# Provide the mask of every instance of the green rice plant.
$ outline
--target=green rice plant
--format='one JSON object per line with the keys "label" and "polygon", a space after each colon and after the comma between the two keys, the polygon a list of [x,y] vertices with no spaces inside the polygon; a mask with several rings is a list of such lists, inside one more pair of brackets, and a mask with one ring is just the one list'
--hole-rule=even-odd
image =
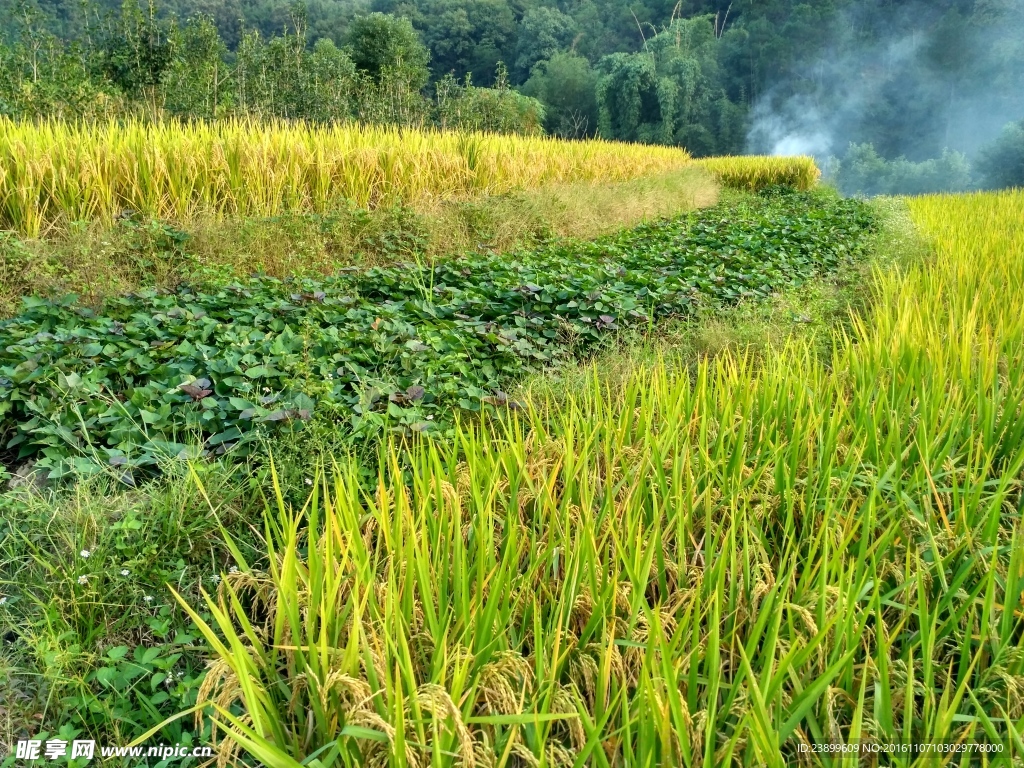
{"label": "green rice plant", "polygon": [[817,185],[821,172],[811,157],[804,156],[794,157],[738,156],[705,158],[694,161],[701,167],[708,171],[725,186],[737,189],[756,192],[772,186],[788,186],[800,190],[808,190]]}
{"label": "green rice plant", "polygon": [[126,210],[179,223],[201,216],[272,216],[287,212],[322,212],[352,203],[365,208],[503,192],[578,181],[621,181],[685,166],[690,158],[684,150],[599,141],[571,142],[533,137],[449,133],[357,125],[315,126],[303,123],[232,121],[184,124],[131,121],[114,123],[18,122],[0,117],[0,226],[32,237],[69,223],[96,219],[109,222]]}
{"label": "green rice plant", "polygon": [[[280,501],[266,515],[267,564],[244,562],[206,602],[210,622],[189,609],[215,654],[200,697],[219,728],[224,759],[243,751],[264,765],[596,766],[836,764],[833,755],[800,752],[811,744],[934,743],[983,746],[982,765],[1024,759],[1024,561],[1021,480],[1024,463],[1024,263],[1014,257],[1024,246],[1024,193],[911,200],[911,213],[934,243],[934,259],[876,277],[871,315],[855,318],[851,335],[839,334],[828,365],[801,339],[754,363],[744,355],[724,354],[683,375],[661,363],[611,389],[595,369],[591,386],[554,404],[537,398],[499,422],[458,426],[453,444],[423,441],[402,454],[396,445],[382,448],[376,482],[367,483],[354,462],[344,457],[318,477],[306,507],[296,512]],[[935,757],[904,753],[884,758],[891,765],[931,764]]]}

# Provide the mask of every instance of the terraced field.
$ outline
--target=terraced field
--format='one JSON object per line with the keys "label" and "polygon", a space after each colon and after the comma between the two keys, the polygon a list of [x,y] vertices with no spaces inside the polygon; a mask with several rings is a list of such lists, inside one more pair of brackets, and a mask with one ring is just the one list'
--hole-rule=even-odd
{"label": "terraced field", "polygon": [[[89,737],[105,742],[212,744],[223,764],[286,766],[478,766],[831,765],[845,744],[933,744],[945,750],[970,748],[981,765],[1024,760],[1022,469],[1024,465],[1024,267],[1020,262],[1024,194],[1014,193],[865,202],[814,189],[816,170],[804,162],[726,159],[704,163],[723,188],[720,203],[587,240],[546,237],[521,250],[384,261],[280,278],[203,271],[96,303],[33,296],[0,327],[0,434],[17,487],[0,495],[0,740]],[[902,752],[891,763],[915,765],[926,757]],[[58,222],[53,209],[23,220]]]}
{"label": "terraced field", "polygon": [[[799,341],[757,363],[731,354],[697,363],[690,376],[658,364],[610,390],[595,368],[591,387],[550,409],[536,402],[507,430],[460,428],[453,444],[424,443],[402,465],[396,445],[386,449],[374,493],[347,460],[320,476],[303,511],[271,506],[269,571],[235,576],[204,603],[214,620],[200,625],[220,662],[208,687],[229,746],[282,766],[325,748],[337,762],[596,765],[783,764],[826,761],[809,755],[813,745],[920,744],[941,751],[967,749],[980,764],[1009,762],[1021,756],[1021,598],[1024,574],[1020,536],[1024,437],[1021,303],[1024,275],[1017,260],[1024,195],[1014,194],[911,200],[911,213],[936,250],[928,261],[876,277],[874,305],[826,364]],[[240,703],[263,731],[229,713],[227,702]],[[894,758],[896,765],[935,760],[934,753]],[[266,635],[244,629],[266,621]]]}

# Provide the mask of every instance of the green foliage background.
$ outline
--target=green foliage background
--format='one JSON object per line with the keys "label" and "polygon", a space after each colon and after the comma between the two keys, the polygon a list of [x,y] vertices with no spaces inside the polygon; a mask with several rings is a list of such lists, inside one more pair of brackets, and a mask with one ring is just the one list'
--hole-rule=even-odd
{"label": "green foliage background", "polygon": [[[754,148],[751,129],[763,111],[794,103],[825,115],[847,110],[832,147],[842,155],[851,143],[860,147],[848,158],[862,175],[874,162],[862,145],[870,144],[881,161],[934,162],[933,166],[884,168],[880,179],[847,187],[908,192],[962,186],[955,151],[976,165],[970,183],[988,187],[1024,183],[1019,174],[993,170],[1011,140],[998,134],[1004,122],[1024,120],[1024,0],[946,0],[894,4],[863,0],[829,0],[815,4],[793,0],[642,0],[626,5],[616,0],[311,0],[289,4],[279,0],[161,0],[159,5],[127,0],[120,8],[111,0],[0,0],[0,114],[87,116],[141,110],[202,119],[238,112],[312,119],[469,126],[501,131],[545,132],[568,138],[591,136],[686,146],[694,155],[735,154]],[[972,118],[985,117],[985,130],[972,130]]]}

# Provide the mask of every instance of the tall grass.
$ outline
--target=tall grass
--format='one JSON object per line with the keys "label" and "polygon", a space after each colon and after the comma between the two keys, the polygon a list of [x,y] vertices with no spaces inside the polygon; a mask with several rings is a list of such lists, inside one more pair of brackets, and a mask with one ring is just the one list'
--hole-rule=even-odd
{"label": "tall grass", "polygon": [[319,212],[348,201],[362,207],[478,193],[497,193],[549,184],[582,181],[621,181],[685,165],[689,159],[685,150],[594,141],[568,142],[551,139],[471,133],[444,133],[373,126],[316,126],[299,123],[256,123],[237,120],[189,124],[128,121],[124,123],[15,122],[0,117],[0,226],[34,237],[55,224],[98,219],[109,221],[127,209],[166,220],[187,221],[201,214],[249,216],[270,216],[285,212]]}
{"label": "tall grass", "polygon": [[773,185],[786,185],[802,190],[812,189],[820,178],[821,172],[811,157],[804,156],[792,157],[743,156],[703,158],[695,162],[709,172],[725,186],[750,191],[757,191]]}
{"label": "tall grass", "polygon": [[88,304],[98,304],[103,298],[136,291],[143,286],[168,286],[195,278],[198,269],[217,270],[219,275],[249,275],[255,272],[281,278],[304,274],[330,274],[343,264],[363,266],[461,255],[485,247],[502,253],[529,248],[550,237],[592,238],[625,227],[715,203],[719,185],[697,167],[686,168],[621,182],[581,182],[553,185],[506,194],[445,201],[422,201],[416,208],[387,206],[368,210],[344,207],[325,214],[289,214],[268,218],[201,220],[182,226],[189,239],[175,243],[166,227],[126,222],[110,227],[99,222],[56,238],[24,239],[0,231],[0,319],[18,313],[23,296],[62,296],[73,292]]}
{"label": "tall grass", "polygon": [[[931,262],[877,276],[872,314],[855,320],[853,337],[839,336],[829,366],[801,340],[756,363],[727,353],[684,375],[659,365],[612,390],[595,370],[592,386],[553,407],[537,401],[508,425],[461,429],[454,447],[422,444],[403,461],[394,447],[382,452],[378,484],[367,489],[346,459],[326,473],[303,511],[279,505],[267,515],[268,567],[261,573],[243,562],[208,599],[209,625],[193,614],[216,653],[201,696],[214,703],[225,750],[243,750],[267,766],[292,766],[314,755],[324,765],[628,766],[826,763],[829,757],[798,754],[800,743],[985,742],[1000,748],[1003,761],[1024,759],[1024,625],[1020,608],[1024,574],[1021,479],[1024,462],[1024,263],[1016,257],[1024,247],[1024,193],[911,200],[911,213],[936,246]],[[890,764],[913,765],[920,756],[896,755]]]}

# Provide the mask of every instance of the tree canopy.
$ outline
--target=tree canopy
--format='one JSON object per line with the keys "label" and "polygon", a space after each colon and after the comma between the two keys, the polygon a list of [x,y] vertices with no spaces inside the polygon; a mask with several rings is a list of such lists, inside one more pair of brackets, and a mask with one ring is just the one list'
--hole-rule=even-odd
{"label": "tree canopy", "polygon": [[[0,111],[12,113],[97,111],[121,100],[161,100],[171,112],[203,116],[258,103],[264,113],[392,118],[418,98],[451,99],[453,83],[463,89],[500,82],[509,114],[529,115],[549,133],[570,138],[589,136],[680,145],[697,154],[783,151],[845,156],[852,145],[854,163],[871,165],[867,145],[882,161],[919,163],[957,152],[984,165],[988,145],[1011,146],[1013,129],[1024,117],[1024,0],[634,0],[421,0],[161,0],[159,5],[103,0],[0,0]],[[404,107],[369,106],[370,93]]]}

